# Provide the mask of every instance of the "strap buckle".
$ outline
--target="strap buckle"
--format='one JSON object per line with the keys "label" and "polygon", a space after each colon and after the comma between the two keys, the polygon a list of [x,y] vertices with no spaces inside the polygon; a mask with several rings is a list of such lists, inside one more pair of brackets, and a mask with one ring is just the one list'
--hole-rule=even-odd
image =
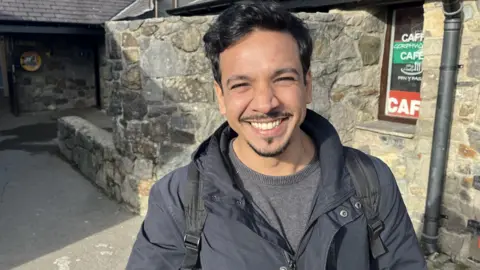
{"label": "strap buckle", "polygon": [[384,225],[382,221],[378,219],[373,222],[368,224],[368,226],[370,234],[374,240],[375,239],[378,238],[383,230],[384,230]]}
{"label": "strap buckle", "polygon": [[192,250],[197,251],[199,250],[200,242],[201,238],[197,236],[192,234],[186,233],[184,236],[184,243],[186,248]]}

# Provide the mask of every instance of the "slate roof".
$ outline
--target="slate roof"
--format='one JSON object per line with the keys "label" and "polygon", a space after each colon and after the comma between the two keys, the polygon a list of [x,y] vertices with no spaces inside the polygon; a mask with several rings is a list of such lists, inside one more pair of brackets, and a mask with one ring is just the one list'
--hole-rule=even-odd
{"label": "slate roof", "polygon": [[21,21],[44,22],[66,23],[85,24],[101,24],[109,20],[129,6],[136,2],[135,0],[0,0],[0,21]]}

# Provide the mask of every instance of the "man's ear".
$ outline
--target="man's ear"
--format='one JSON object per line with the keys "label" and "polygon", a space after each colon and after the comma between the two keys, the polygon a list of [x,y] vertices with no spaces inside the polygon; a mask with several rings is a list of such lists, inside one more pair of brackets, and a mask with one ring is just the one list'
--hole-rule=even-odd
{"label": "man's ear", "polygon": [[310,69],[305,76],[306,92],[306,98],[307,104],[310,104],[312,101],[312,77]]}
{"label": "man's ear", "polygon": [[223,90],[221,84],[220,86],[216,80],[214,83],[215,92],[217,99],[218,104],[220,113],[223,115],[227,114],[226,113],[225,103],[224,99],[224,95]]}

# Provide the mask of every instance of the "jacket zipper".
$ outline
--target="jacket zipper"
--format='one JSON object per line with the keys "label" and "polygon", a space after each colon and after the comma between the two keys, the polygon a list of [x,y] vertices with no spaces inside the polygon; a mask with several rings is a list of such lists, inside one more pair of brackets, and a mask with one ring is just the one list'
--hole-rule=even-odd
{"label": "jacket zipper", "polygon": [[285,251],[283,251],[283,253],[285,257],[287,264],[288,270],[296,270],[296,261],[295,259],[291,259],[290,255]]}
{"label": "jacket zipper", "polygon": [[[282,251],[286,259],[288,267],[289,270],[296,270],[296,262],[298,259],[299,254],[298,253],[306,235],[311,228],[316,222],[316,220],[311,220],[313,221],[309,221],[308,226],[305,231],[299,243],[300,243],[295,252],[293,260],[286,251]],[[334,235],[330,240],[328,244],[327,251],[326,250],[327,253],[325,257],[325,263],[322,269],[326,269],[326,265],[328,260],[328,253],[331,245],[333,241],[334,237],[338,231],[337,229],[333,234]],[[327,207],[325,212],[331,211],[329,210],[332,209],[332,205],[336,205],[337,204],[333,204],[328,207]]]}

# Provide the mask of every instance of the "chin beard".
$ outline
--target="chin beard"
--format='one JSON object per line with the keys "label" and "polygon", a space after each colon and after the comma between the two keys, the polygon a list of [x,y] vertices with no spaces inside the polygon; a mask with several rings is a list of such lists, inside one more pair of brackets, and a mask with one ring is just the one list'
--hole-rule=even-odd
{"label": "chin beard", "polygon": [[[275,157],[280,155],[286,150],[290,143],[290,140],[289,140],[286,142],[278,148],[273,150],[274,151],[264,151],[255,147],[251,143],[247,142],[248,144],[252,149],[255,153],[262,157],[267,157],[265,158],[271,157]],[[272,138],[268,138],[267,141],[268,144],[271,144],[273,140]]]}

